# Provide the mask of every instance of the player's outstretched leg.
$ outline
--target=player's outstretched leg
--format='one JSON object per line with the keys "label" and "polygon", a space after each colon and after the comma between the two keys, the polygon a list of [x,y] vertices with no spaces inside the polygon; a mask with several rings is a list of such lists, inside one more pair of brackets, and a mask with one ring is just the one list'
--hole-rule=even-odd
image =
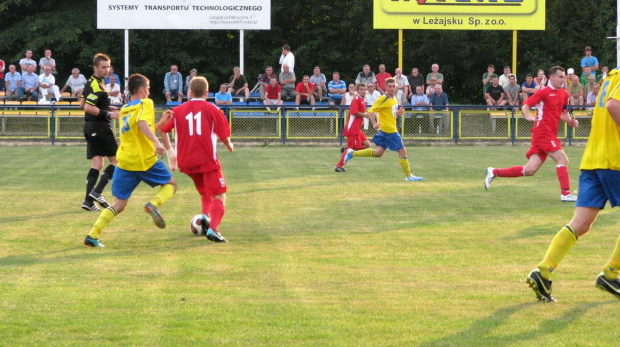
{"label": "player's outstretched leg", "polygon": [[116,209],[112,205],[102,211],[96,222],[94,223],[93,227],[90,232],[86,237],[84,241],[84,245],[88,247],[106,247],[99,242],[99,237],[104,228],[106,228],[112,220],[118,213]]}
{"label": "player's outstretched leg", "polygon": [[620,279],[616,278],[617,279],[608,279],[602,271],[598,276],[595,283],[596,287],[611,294],[620,299]]}
{"label": "player's outstretched leg", "polygon": [[399,163],[401,166],[404,172],[406,177],[405,181],[421,181],[423,177],[418,177],[413,175],[411,172],[409,163],[407,157],[400,156],[399,159]]}
{"label": "player's outstretched leg", "polygon": [[494,172],[495,169],[492,167],[488,167],[486,170],[486,175],[484,183],[485,189],[489,189],[491,184],[495,177]]}
{"label": "player's outstretched leg", "polygon": [[343,167],[345,163],[345,159],[348,153],[348,152],[343,150],[339,161],[336,166],[334,171],[337,172],[346,172],[346,171]]}
{"label": "player's outstretched leg", "polygon": [[557,302],[551,295],[552,287],[552,281],[545,279],[541,274],[539,269],[535,269],[527,276],[526,281],[535,293],[538,300],[545,302]]}
{"label": "player's outstretched leg", "polygon": [[495,177],[521,177],[525,175],[523,166],[514,166],[512,167],[499,169],[495,169],[491,167],[487,168],[485,180],[485,189],[489,189],[491,183]]}
{"label": "player's outstretched leg", "polygon": [[221,199],[216,197],[213,201],[213,205],[211,215],[211,220],[210,227],[205,235],[210,241],[217,242],[228,242],[221,235],[218,231],[219,225],[224,215],[225,211],[225,205],[224,203],[225,195],[222,194]]}
{"label": "player's outstretched leg", "polygon": [[145,212],[149,214],[152,218],[154,223],[158,228],[163,229],[166,227],[165,221],[162,216],[158,209],[153,203],[150,202],[146,204],[144,208]]}
{"label": "player's outstretched leg", "polygon": [[165,228],[166,225],[164,220],[158,209],[162,205],[174,195],[176,189],[175,187],[176,183],[169,183],[162,185],[159,191],[153,200],[146,204],[144,208],[146,213],[150,214],[153,219],[154,224],[161,229]]}
{"label": "player's outstretched leg", "polygon": [[609,261],[605,266],[603,272],[597,277],[596,282],[596,286],[600,289],[608,292],[620,299],[620,281],[619,277],[620,271],[620,236],[617,240],[615,248]]}
{"label": "player's outstretched leg", "polygon": [[570,188],[570,184],[569,173],[567,167],[563,165],[556,165],[556,175],[557,175],[561,190],[561,202],[576,202],[577,196],[571,194]]}

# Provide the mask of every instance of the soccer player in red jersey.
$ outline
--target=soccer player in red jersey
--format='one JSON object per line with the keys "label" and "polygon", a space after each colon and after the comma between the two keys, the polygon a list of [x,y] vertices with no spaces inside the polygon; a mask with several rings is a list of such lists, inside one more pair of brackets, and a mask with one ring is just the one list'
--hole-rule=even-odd
{"label": "soccer player in red jersey", "polygon": [[357,85],[357,94],[352,100],[349,113],[346,119],[343,131],[343,135],[347,137],[347,146],[342,155],[335,169],[336,172],[343,172],[347,171],[343,167],[344,163],[344,159],[347,153],[346,149],[359,150],[369,148],[370,143],[361,129],[364,118],[369,118],[374,125],[376,122],[372,114],[364,112],[366,111],[365,97],[367,89],[366,84],[361,83]]}
{"label": "soccer player in red jersey", "polygon": [[178,163],[179,170],[191,177],[197,190],[201,194],[202,211],[204,215],[202,223],[206,238],[214,242],[227,242],[217,230],[225,212],[225,204],[227,188],[216,152],[216,135],[231,153],[234,147],[230,139],[230,129],[227,120],[222,112],[214,105],[206,101],[208,86],[207,80],[203,77],[194,77],[190,83],[189,92],[190,100],[182,105],[176,107],[172,110],[173,116],[160,130],[160,136],[164,137],[175,128],[177,154],[172,147],[167,149],[170,157],[171,169],[176,169],[176,163]]}
{"label": "soccer player in red jersey", "polygon": [[[527,121],[534,122],[532,130],[531,147],[525,156],[529,159],[525,166],[515,166],[507,168],[497,169],[490,167],[486,170],[485,188],[489,189],[491,183],[495,177],[510,177],[531,176],[535,174],[549,155],[556,163],[556,173],[561,187],[561,202],[573,202],[577,200],[576,196],[570,193],[570,185],[568,169],[568,157],[562,149],[561,142],[556,138],[560,119],[574,127],[578,127],[578,121],[571,118],[566,109],[568,98],[566,90],[562,87],[565,81],[565,73],[563,67],[555,66],[550,69],[549,76],[549,86],[539,90],[524,102],[522,109],[523,116]],[[530,108],[536,105],[537,116],[530,115]]]}

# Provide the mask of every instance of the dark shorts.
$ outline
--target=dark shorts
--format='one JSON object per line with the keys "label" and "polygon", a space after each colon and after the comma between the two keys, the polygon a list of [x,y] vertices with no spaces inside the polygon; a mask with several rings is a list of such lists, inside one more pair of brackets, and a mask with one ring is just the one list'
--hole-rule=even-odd
{"label": "dark shorts", "polygon": [[84,124],[84,136],[87,142],[87,160],[97,156],[116,156],[116,154],[118,147],[113,131],[110,124],[106,122],[94,121],[86,121]]}
{"label": "dark shorts", "polygon": [[117,167],[114,172],[112,183],[112,195],[118,199],[127,200],[140,182],[144,182],[153,187],[160,185],[164,185],[172,179],[172,175],[165,165],[159,160],[146,171],[128,171]]}
{"label": "dark shorts", "polygon": [[612,208],[620,205],[620,171],[605,169],[598,169],[596,170],[582,170],[579,179],[579,195],[576,203],[576,207],[586,207],[603,209],[608,200]]}

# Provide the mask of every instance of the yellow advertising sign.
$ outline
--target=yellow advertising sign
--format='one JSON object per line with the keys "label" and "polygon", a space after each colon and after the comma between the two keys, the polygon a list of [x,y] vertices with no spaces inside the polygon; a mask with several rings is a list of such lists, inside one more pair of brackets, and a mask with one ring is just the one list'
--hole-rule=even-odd
{"label": "yellow advertising sign", "polygon": [[424,29],[447,30],[545,30],[545,0],[374,0],[374,29]]}

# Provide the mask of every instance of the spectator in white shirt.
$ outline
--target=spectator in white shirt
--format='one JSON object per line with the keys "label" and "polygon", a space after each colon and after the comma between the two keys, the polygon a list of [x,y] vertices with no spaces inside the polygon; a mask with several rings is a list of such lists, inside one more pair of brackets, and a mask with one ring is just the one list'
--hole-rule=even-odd
{"label": "spectator in white shirt", "polygon": [[112,105],[121,105],[122,103],[120,87],[116,80],[116,78],[114,75],[110,76],[109,75],[110,83],[106,85],[106,87],[109,97],[111,106]]}
{"label": "spectator in white shirt", "polygon": [[86,78],[80,72],[78,68],[72,69],[72,75],[68,79],[64,87],[62,88],[61,93],[64,92],[67,88],[71,88],[71,95],[80,98],[83,91],[84,87],[87,82]]}
{"label": "spectator in white shirt", "polygon": [[51,74],[51,70],[52,70],[50,66],[46,65],[44,68],[44,73],[39,76],[39,88],[42,96],[45,101],[47,95],[51,92],[55,95],[56,101],[60,101],[61,95],[58,86],[55,85],[55,77]]}
{"label": "spectator in white shirt", "polygon": [[293,54],[290,50],[290,46],[289,45],[286,45],[282,46],[282,54],[279,61],[283,72],[283,66],[288,63],[289,70],[291,73],[295,73],[294,72],[295,59]]}

